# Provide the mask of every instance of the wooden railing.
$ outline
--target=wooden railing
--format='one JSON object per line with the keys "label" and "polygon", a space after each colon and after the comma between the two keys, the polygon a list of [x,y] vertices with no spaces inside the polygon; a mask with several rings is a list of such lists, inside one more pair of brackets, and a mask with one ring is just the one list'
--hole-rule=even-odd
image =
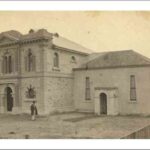
{"label": "wooden railing", "polygon": [[132,133],[128,135],[121,138],[122,139],[150,139],[150,125],[148,126],[147,126]]}

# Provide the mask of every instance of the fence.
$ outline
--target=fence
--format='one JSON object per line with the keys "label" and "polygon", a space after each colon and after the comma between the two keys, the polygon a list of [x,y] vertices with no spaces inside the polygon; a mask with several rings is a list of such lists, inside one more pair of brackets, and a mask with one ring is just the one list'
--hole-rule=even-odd
{"label": "fence", "polygon": [[128,135],[121,138],[122,139],[150,139],[150,125],[148,126],[147,126],[132,133]]}

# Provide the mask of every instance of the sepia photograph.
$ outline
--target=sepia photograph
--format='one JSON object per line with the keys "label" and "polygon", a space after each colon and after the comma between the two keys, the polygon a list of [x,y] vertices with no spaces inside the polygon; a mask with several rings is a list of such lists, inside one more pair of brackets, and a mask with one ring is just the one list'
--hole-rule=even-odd
{"label": "sepia photograph", "polygon": [[0,107],[0,139],[150,139],[150,11],[1,11],[0,12]]}

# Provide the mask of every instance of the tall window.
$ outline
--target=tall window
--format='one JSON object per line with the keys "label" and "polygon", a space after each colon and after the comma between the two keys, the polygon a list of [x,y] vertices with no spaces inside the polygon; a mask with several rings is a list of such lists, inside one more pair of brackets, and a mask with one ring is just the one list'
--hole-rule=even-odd
{"label": "tall window", "polygon": [[86,77],[85,86],[85,98],[86,100],[90,100],[91,99],[90,90],[90,78],[88,77]]}
{"label": "tall window", "polygon": [[54,53],[54,57],[53,64],[54,62],[54,67],[59,67],[59,57],[58,53]]}
{"label": "tall window", "polygon": [[32,50],[29,50],[28,55],[28,69],[29,73],[31,71],[33,71],[33,55],[31,51]]}
{"label": "tall window", "polygon": [[28,52],[27,56],[25,58],[25,67],[26,69],[25,70],[29,72],[34,71],[35,71],[36,67],[35,64],[36,66],[36,59],[34,55],[32,53],[31,49],[29,49]]}
{"label": "tall window", "polygon": [[12,56],[10,55],[5,55],[3,56],[2,67],[2,71],[4,74],[8,74],[13,72],[13,67],[12,60]]}
{"label": "tall window", "polygon": [[136,76],[132,75],[130,77],[130,100],[132,101],[136,101],[136,86],[135,77]]}
{"label": "tall window", "polygon": [[12,71],[12,57],[10,55],[8,58],[8,72],[11,73]]}
{"label": "tall window", "polygon": [[4,56],[3,59],[3,65],[2,63],[3,67],[2,65],[3,71],[3,73],[7,73],[7,56]]}

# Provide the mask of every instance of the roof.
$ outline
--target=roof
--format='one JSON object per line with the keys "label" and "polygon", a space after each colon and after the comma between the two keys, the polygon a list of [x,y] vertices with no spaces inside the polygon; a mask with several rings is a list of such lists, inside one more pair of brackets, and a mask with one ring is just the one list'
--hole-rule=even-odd
{"label": "roof", "polygon": [[18,40],[19,40],[22,35],[20,32],[13,30],[9,30],[11,31],[8,31],[0,33],[0,39],[4,37],[5,36],[11,39]]}
{"label": "roof", "polygon": [[21,36],[20,40],[24,41],[27,40],[31,40],[35,39],[33,40],[43,38],[47,38],[50,39],[48,38],[52,39],[52,35],[54,34],[48,32],[46,29],[40,29],[36,31],[35,31],[32,29],[31,29],[28,34],[26,34],[22,36]]}
{"label": "roof", "polygon": [[[150,59],[132,50],[126,50],[122,51],[116,51],[100,53],[95,53],[95,59],[92,55],[91,59],[89,54],[89,61],[82,65],[78,68],[74,69],[76,70],[85,69],[99,69],[108,68],[125,67],[142,66],[150,66]],[[97,58],[96,56],[97,54]]]}
{"label": "roof", "polygon": [[80,45],[76,43],[65,38],[61,36],[54,36],[53,39],[53,41],[52,41],[55,46],[56,44],[56,46],[65,48],[69,49],[74,50],[85,53],[91,53],[92,51],[91,50]]}
{"label": "roof", "polygon": [[[31,29],[28,34],[21,34],[20,32],[13,30],[8,31],[0,33],[0,39],[3,39],[1,38],[6,37],[14,41],[25,42],[41,39],[48,39],[52,40],[52,44],[55,46],[60,47],[58,48],[63,48],[65,51],[65,49],[78,52],[85,53],[87,54],[92,52],[92,51],[82,46],[81,45],[67,39],[61,36],[57,33],[51,33],[49,32],[45,29],[40,29],[36,31],[32,29]],[[6,44],[4,43],[3,43],[1,44]]]}

